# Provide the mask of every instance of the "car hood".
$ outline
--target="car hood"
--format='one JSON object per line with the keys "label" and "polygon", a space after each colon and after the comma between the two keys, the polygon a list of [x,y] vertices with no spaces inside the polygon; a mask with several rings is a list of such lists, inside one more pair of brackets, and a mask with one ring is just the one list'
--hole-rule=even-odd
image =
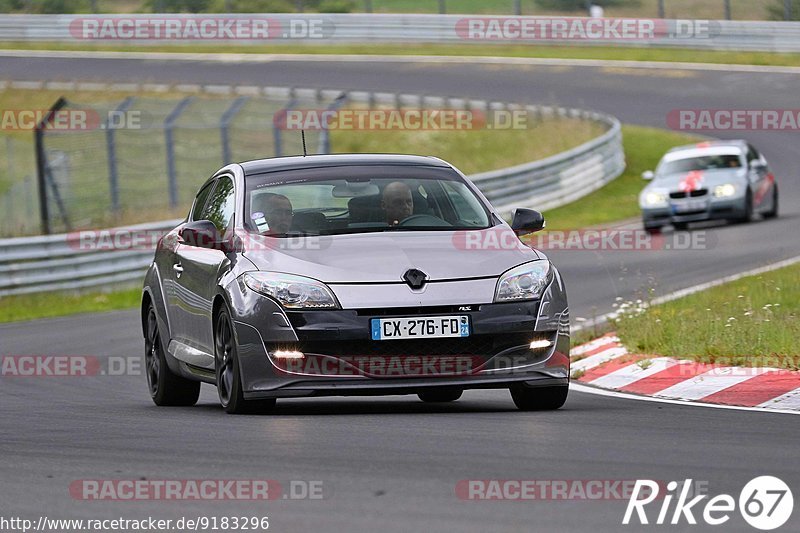
{"label": "car hood", "polygon": [[244,254],[259,270],[290,273],[310,277],[328,283],[376,282],[399,282],[408,269],[418,269],[427,274],[429,280],[440,280],[485,277],[497,277],[507,270],[525,262],[545,258],[541,254],[521,243],[510,228],[499,226],[485,230],[471,231],[424,231],[384,232],[296,238],[259,238],[260,246],[247,245]]}
{"label": "car hood", "polygon": [[703,171],[699,171],[675,173],[657,177],[645,190],[657,190],[671,192],[675,192],[682,191],[684,187],[688,185],[690,190],[695,189],[704,188],[709,189],[719,185],[730,183],[738,183],[745,179],[746,175],[746,169],[716,169]]}

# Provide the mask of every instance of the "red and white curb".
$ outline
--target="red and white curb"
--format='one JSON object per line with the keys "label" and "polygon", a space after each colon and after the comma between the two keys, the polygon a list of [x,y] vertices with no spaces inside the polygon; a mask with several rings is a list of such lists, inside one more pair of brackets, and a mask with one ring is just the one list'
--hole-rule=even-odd
{"label": "red and white curb", "polygon": [[722,366],[666,357],[651,358],[645,355],[629,353],[614,334],[610,334],[571,349],[571,371],[574,379],[588,385],[617,391],[666,399],[787,411],[800,411],[800,372],[773,368],[753,368]]}

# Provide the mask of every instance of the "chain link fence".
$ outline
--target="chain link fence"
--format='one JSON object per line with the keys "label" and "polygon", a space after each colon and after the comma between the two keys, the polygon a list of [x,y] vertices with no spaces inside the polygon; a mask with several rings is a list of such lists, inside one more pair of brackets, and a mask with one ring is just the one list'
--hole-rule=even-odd
{"label": "chain link fence", "polygon": [[[6,234],[36,233],[29,230],[41,226],[45,233],[66,232],[82,228],[121,225],[184,216],[199,185],[217,168],[235,161],[303,153],[300,132],[284,131],[275,124],[275,115],[297,105],[325,107],[334,105],[335,99],[312,93],[280,96],[234,96],[214,98],[195,96],[165,99],[132,97],[120,101],[98,102],[67,102],[57,113],[67,121],[85,121],[86,127],[46,127],[42,134],[43,176],[46,204],[43,210],[36,206],[36,191],[29,178],[12,180],[14,184],[3,195],[0,205],[26,205],[17,222]],[[317,129],[305,132],[309,152],[327,152],[326,131]],[[20,176],[19,171],[9,166],[8,176]]]}

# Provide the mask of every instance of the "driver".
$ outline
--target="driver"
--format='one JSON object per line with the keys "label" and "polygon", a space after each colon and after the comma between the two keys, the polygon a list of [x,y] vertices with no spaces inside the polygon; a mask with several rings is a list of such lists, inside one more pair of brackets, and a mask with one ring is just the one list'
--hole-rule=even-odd
{"label": "driver", "polygon": [[403,182],[399,181],[395,181],[387,185],[383,192],[381,206],[386,215],[386,221],[389,226],[395,226],[405,219],[411,216],[414,208],[412,192],[409,186]]}
{"label": "driver", "polygon": [[268,235],[273,234],[285,234],[289,232],[293,218],[293,208],[289,199],[284,195],[272,193],[268,193],[258,196],[258,205],[259,209],[252,209],[255,211],[263,211],[263,219],[255,220],[261,233]]}

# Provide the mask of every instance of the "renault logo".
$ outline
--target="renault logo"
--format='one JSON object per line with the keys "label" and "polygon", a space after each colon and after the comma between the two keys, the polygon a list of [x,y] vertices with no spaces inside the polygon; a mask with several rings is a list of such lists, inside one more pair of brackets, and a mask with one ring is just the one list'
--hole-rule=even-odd
{"label": "renault logo", "polygon": [[403,278],[408,285],[413,289],[421,289],[425,285],[427,276],[425,273],[417,269],[408,269],[403,276]]}

